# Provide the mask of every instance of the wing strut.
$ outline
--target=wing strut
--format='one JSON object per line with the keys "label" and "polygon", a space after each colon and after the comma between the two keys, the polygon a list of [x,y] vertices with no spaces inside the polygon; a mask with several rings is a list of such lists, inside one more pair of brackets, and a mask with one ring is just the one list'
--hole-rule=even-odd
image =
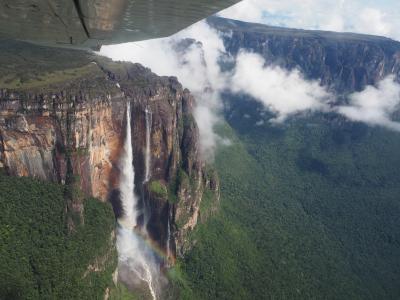
{"label": "wing strut", "polygon": [[90,35],[87,27],[84,20],[84,17],[81,6],[79,2],[79,0],[73,0],[74,5],[76,10],[82,26],[88,38],[90,38]]}

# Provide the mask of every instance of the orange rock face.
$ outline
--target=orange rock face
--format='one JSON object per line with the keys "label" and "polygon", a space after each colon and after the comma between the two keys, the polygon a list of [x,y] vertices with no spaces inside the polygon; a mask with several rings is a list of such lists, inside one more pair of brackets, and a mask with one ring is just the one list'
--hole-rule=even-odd
{"label": "orange rock face", "polygon": [[1,159],[3,167],[12,175],[19,176],[31,176],[39,179],[63,183],[66,177],[66,151],[70,152],[73,168],[73,172],[79,179],[82,190],[87,194],[105,200],[107,199],[113,160],[117,159],[121,141],[120,135],[113,123],[111,103],[106,101],[98,101],[89,106],[82,106],[75,110],[69,118],[71,120],[70,133],[66,132],[67,125],[61,123],[66,122],[66,113],[61,111],[55,114],[48,112],[42,116],[34,113],[22,114],[17,111],[13,113],[9,111],[0,111],[0,133],[2,140]]}
{"label": "orange rock face", "polygon": [[[199,136],[197,125],[193,117],[194,100],[188,90],[182,88],[176,78],[156,76],[148,69],[136,64],[123,64],[104,61],[86,67],[87,72],[80,77],[38,87],[7,89],[0,87],[0,168],[15,176],[28,176],[69,185],[71,178],[83,193],[112,203],[117,216],[120,212],[119,195],[119,159],[125,137],[127,101],[131,103],[133,164],[135,171],[135,192],[140,198],[141,226],[146,226],[150,237],[173,260],[176,255],[182,255],[189,246],[187,235],[196,225],[201,214],[200,203],[209,179],[199,155]],[[161,196],[150,189],[153,182],[163,185],[166,192]],[[71,199],[70,207],[82,216],[82,202]],[[147,120],[145,115],[151,113],[151,121]]]}

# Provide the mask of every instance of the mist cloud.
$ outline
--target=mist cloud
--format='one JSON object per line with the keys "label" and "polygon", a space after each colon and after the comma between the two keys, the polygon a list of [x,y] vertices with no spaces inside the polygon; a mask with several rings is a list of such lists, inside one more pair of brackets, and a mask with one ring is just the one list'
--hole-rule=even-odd
{"label": "mist cloud", "polygon": [[367,86],[363,91],[354,93],[349,96],[349,100],[350,102],[348,106],[342,106],[337,109],[339,113],[345,116],[349,119],[355,121],[363,122],[370,125],[377,126],[382,126],[392,130],[400,131],[400,122],[397,122],[392,119],[392,114],[400,109],[400,84],[396,83],[394,76],[389,76],[378,83],[377,87],[371,86]]}
{"label": "mist cloud", "polygon": [[245,52],[240,52],[236,59],[236,67],[232,79],[231,84],[233,92],[248,94],[260,102],[268,109],[276,114],[276,121],[282,121],[292,114],[306,111],[327,110],[326,105],[331,96],[317,81],[306,81],[298,70],[288,71],[277,66],[264,66],[265,62],[263,57],[257,54]]}

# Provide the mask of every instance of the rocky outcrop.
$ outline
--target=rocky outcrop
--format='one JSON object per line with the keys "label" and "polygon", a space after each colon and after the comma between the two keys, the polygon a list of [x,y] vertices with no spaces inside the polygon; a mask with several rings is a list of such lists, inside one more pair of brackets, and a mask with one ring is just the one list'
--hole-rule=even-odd
{"label": "rocky outcrop", "polygon": [[[143,212],[140,223],[147,224],[150,237],[174,260],[175,253],[182,254],[187,247],[187,234],[197,223],[203,191],[211,188],[210,181],[217,181],[206,174],[203,163],[199,156],[198,129],[192,114],[194,100],[187,89],[183,89],[175,77],[160,77],[138,64],[112,62],[104,58],[75,51],[74,56],[83,63],[72,70],[63,66],[59,51],[55,61],[46,61],[46,74],[17,81],[0,80],[0,167],[15,176],[30,176],[45,180],[57,182],[73,187],[67,195],[70,200],[69,208],[82,216],[79,190],[104,201],[111,200],[117,216],[121,213],[118,196],[119,158],[125,135],[125,114],[128,101],[131,107],[136,193],[141,196]],[[38,57],[40,52],[33,46],[29,45]],[[151,127],[149,137],[146,136],[147,125]],[[151,122],[145,118],[147,113],[151,113]],[[53,50],[48,48],[44,48],[46,55]],[[150,149],[150,155],[146,159],[146,149]],[[218,189],[213,188],[213,193],[218,194]],[[164,193],[153,187],[161,187]],[[14,74],[15,78],[19,78],[21,74]],[[20,43],[18,49],[25,49]]]}

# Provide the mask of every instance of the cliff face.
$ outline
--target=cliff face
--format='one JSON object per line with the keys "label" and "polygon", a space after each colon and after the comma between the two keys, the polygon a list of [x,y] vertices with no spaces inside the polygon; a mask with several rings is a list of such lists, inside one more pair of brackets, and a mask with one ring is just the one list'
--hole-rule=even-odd
{"label": "cliff face", "polygon": [[72,95],[65,90],[57,94],[41,94],[10,93],[4,90],[1,96],[0,128],[2,145],[1,150],[1,163],[10,175],[35,177],[40,179],[64,183],[66,180],[68,159],[72,164],[73,174],[79,177],[80,186],[85,193],[106,200],[108,191],[108,179],[112,165],[112,158],[114,158],[119,145],[117,124],[113,124],[111,99],[103,98],[85,99],[83,95],[79,101],[76,94]]}
{"label": "cliff face", "polygon": [[394,74],[400,79],[400,43],[386,38],[359,34],[301,30],[282,28],[242,22],[221,18],[209,18],[208,23],[223,34],[224,44],[228,52],[234,56],[242,49],[262,55],[265,59],[267,64],[274,64],[288,69],[299,68],[307,78],[320,80],[322,84],[332,88],[339,93],[344,93],[361,90],[367,85],[374,84],[389,74]]}
{"label": "cliff face", "polygon": [[[192,116],[194,100],[188,91],[184,89],[175,78],[157,76],[138,64],[117,63],[82,52],[46,48],[19,43],[13,49],[17,63],[13,70],[27,70],[23,72],[6,73],[4,64],[0,71],[0,165],[8,174],[18,176],[30,176],[80,188],[71,190],[69,208],[82,215],[82,205],[78,190],[103,200],[111,200],[117,216],[121,213],[118,196],[119,156],[125,137],[125,117],[127,102],[131,102],[132,128],[136,193],[141,196],[143,209],[142,221],[147,223],[150,236],[173,258],[175,253],[182,254],[187,246],[185,234],[196,225],[203,192],[205,188],[217,187],[216,179],[211,179],[212,185],[198,154],[198,128]],[[20,57],[31,56],[44,61],[40,71],[32,72],[34,66],[29,64],[29,58],[18,61]],[[79,63],[68,69],[68,60],[74,56]],[[14,54],[3,47],[4,57],[13,58]],[[32,48],[32,52],[26,52],[26,47]],[[151,155],[146,158],[147,149]],[[146,159],[149,163],[146,171]]]}

